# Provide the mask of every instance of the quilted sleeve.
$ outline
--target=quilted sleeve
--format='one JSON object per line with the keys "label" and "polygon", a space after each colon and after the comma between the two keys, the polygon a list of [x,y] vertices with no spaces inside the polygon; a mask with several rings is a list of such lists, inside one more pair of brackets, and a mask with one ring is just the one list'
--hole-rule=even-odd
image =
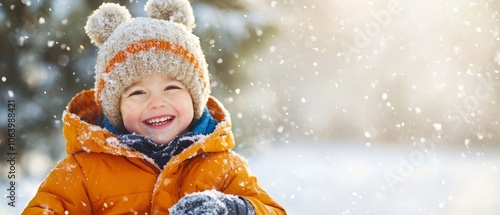
{"label": "quilted sleeve", "polygon": [[286,214],[285,209],[281,206],[273,199],[268,194],[261,186],[256,176],[251,173],[248,167],[247,163],[242,157],[235,153],[231,153],[230,156],[233,162],[232,167],[232,171],[229,172],[225,187],[223,193],[229,193],[240,196],[244,198],[251,203],[257,215],[262,214],[270,215],[275,214]]}
{"label": "quilted sleeve", "polygon": [[91,214],[91,206],[86,193],[86,189],[85,178],[80,165],[73,156],[69,156],[58,163],[41,184],[36,194],[25,209],[22,214]]}

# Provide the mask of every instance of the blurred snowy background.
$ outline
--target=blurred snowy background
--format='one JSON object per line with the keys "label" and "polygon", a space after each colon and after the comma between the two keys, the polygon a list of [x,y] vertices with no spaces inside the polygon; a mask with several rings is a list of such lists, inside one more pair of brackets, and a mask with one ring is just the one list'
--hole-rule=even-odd
{"label": "blurred snowy background", "polygon": [[[213,94],[223,102],[231,113],[238,145],[236,150],[247,158],[253,171],[260,179],[264,187],[292,214],[500,214],[500,116],[499,112],[500,86],[500,0],[461,0],[451,1],[411,0],[355,1],[286,0],[266,1],[192,0],[198,27],[194,31],[200,38],[210,66]],[[96,50],[84,33],[86,18],[102,2],[77,0],[5,0],[0,3],[0,147],[0,197],[0,214],[18,214],[32,197],[40,183],[56,162],[64,156],[64,140],[61,133],[61,114],[70,98],[78,91],[93,87],[93,68]],[[18,153],[16,167],[16,208],[8,206],[7,175],[10,166],[7,160],[7,100],[16,100],[16,149]],[[143,16],[144,1],[123,0],[118,2],[129,7],[133,16]]]}

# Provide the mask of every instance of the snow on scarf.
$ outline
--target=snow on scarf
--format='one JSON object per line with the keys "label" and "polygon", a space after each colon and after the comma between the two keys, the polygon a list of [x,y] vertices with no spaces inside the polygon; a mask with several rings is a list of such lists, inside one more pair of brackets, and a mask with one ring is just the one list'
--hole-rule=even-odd
{"label": "snow on scarf", "polygon": [[193,129],[188,133],[175,137],[170,143],[162,145],[157,144],[148,137],[137,134],[125,134],[121,133],[108,122],[108,124],[104,118],[104,125],[108,130],[113,132],[116,134],[121,136],[120,142],[130,147],[135,150],[144,154],[150,158],[162,169],[171,158],[180,153],[202,137],[204,135],[208,135],[214,131],[217,123],[209,113],[206,107],[201,117],[201,118],[197,120]]}

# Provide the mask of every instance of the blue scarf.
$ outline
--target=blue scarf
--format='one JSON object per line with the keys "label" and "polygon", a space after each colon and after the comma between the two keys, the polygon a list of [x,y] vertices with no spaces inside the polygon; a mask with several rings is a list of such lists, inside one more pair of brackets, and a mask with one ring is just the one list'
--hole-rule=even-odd
{"label": "blue scarf", "polygon": [[200,135],[208,135],[214,131],[217,123],[213,117],[209,113],[206,107],[201,117],[195,122],[194,127],[191,131],[176,137],[170,143],[162,145],[156,144],[151,138],[136,134],[126,134],[116,129],[105,117],[103,120],[104,127],[109,131],[113,132],[121,137],[120,142],[130,147],[135,150],[144,154],[150,158],[162,169],[170,159],[190,146],[200,138]]}

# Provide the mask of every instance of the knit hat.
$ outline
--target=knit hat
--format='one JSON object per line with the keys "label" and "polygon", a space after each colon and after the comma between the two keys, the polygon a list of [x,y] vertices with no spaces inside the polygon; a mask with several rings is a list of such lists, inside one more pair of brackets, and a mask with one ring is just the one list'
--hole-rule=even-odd
{"label": "knit hat", "polygon": [[99,48],[95,70],[95,81],[96,103],[101,106],[105,116],[113,125],[121,128],[123,124],[120,111],[120,99],[124,90],[145,76],[155,74],[166,74],[184,84],[192,97],[194,110],[194,118],[198,119],[202,114],[210,93],[209,79],[206,60],[200,46],[199,38],[191,33],[195,26],[193,11],[190,4],[187,0],[148,0],[145,6],[145,10],[148,17],[131,18],[129,11],[124,7],[113,3],[104,3],[89,16],[85,28],[87,34],[93,43]]}

